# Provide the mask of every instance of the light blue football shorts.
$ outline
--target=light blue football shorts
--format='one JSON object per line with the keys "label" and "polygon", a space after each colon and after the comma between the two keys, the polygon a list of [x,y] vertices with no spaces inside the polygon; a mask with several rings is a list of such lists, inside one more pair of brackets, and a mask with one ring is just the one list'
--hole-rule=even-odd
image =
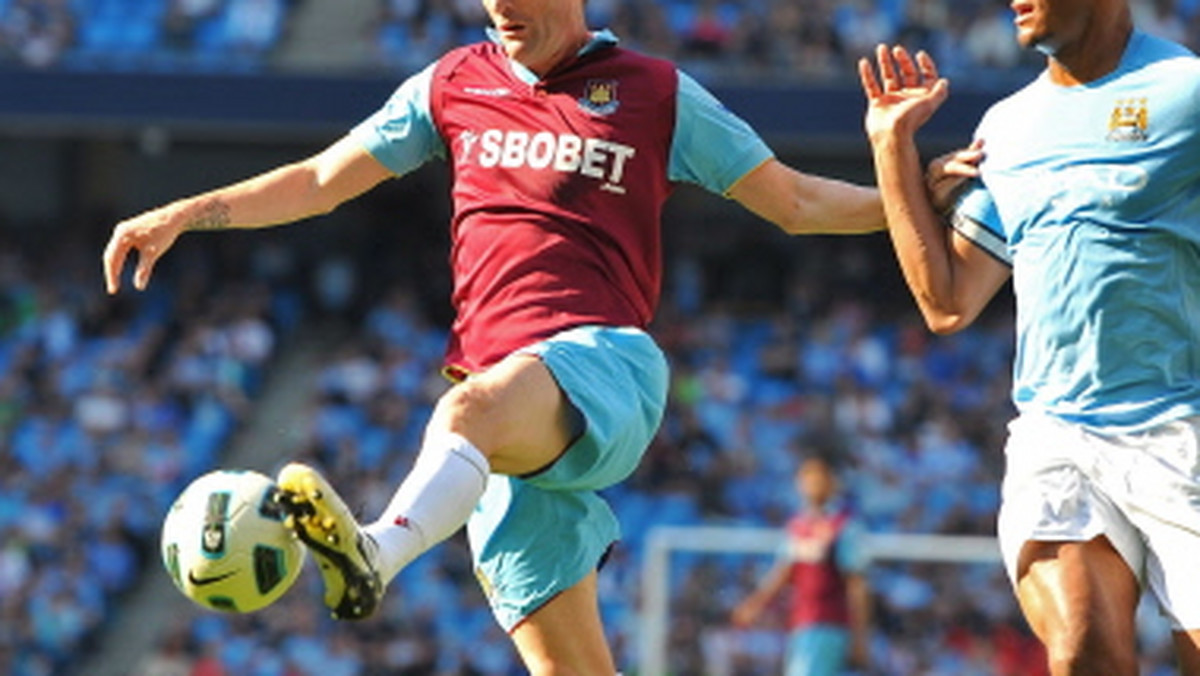
{"label": "light blue football shorts", "polygon": [[572,328],[517,352],[540,356],[584,421],[583,434],[547,469],[523,478],[494,474],[467,525],[477,575],[499,624],[508,632],[553,597],[575,585],[598,566],[608,549],[620,537],[620,527],[608,504],[595,492],[625,479],[634,471],[660,424],[668,390],[668,369],[665,357],[651,337],[639,329],[593,326]]}
{"label": "light blue football shorts", "polygon": [[785,676],[840,676],[845,673],[845,666],[850,644],[850,631],[844,626],[822,623],[798,628],[789,633],[785,670]]}

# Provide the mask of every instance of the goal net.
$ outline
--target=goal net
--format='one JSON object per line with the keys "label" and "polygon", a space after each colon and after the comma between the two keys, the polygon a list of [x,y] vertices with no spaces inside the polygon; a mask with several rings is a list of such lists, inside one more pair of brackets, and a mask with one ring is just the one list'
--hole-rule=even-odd
{"label": "goal net", "polygon": [[[637,638],[638,676],[657,676],[687,673],[714,675],[747,672],[744,659],[738,669],[735,653],[742,651],[769,653],[777,661],[782,654],[784,634],[781,623],[762,631],[738,634],[727,624],[728,610],[749,592],[774,559],[783,535],[780,529],[720,526],[656,527],[647,535],[641,573],[642,605]],[[997,624],[1010,623],[1015,640],[1033,641],[1027,634],[1022,637],[1022,622],[1003,573],[998,545],[993,537],[890,533],[868,535],[866,543],[872,562],[868,575],[874,594],[887,594],[875,607],[912,605],[908,620],[948,624],[965,623],[987,624],[990,650]],[[923,641],[953,641],[958,633],[952,625],[938,629],[925,627]],[[920,663],[928,658],[897,649],[892,661],[912,661],[913,673],[931,673]],[[972,607],[959,613],[947,607],[948,597],[964,597]],[[873,632],[887,631],[888,618],[875,617]],[[698,658],[689,660],[679,646],[695,647]],[[946,589],[939,581],[954,579],[955,589]],[[948,635],[928,639],[931,630]],[[886,673],[906,673],[900,665]],[[994,653],[982,659],[998,659]],[[1028,643],[1018,649],[1028,651]]]}

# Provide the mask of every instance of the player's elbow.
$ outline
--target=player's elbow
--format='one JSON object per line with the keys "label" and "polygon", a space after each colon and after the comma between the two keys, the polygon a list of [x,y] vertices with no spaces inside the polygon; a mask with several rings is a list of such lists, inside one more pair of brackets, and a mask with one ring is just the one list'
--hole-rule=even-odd
{"label": "player's elbow", "polygon": [[342,195],[335,189],[327,177],[323,175],[321,168],[310,161],[293,164],[292,181],[290,185],[295,207],[303,218],[327,215],[337,209],[344,200]]}
{"label": "player's elbow", "polygon": [[789,235],[793,235],[814,234],[819,232],[819,224],[814,220],[799,213],[790,213],[782,217],[772,219],[777,227]]}
{"label": "player's elbow", "polygon": [[948,335],[956,333],[970,325],[972,319],[960,313],[938,311],[924,308],[922,313],[927,327],[933,333],[939,335]]}
{"label": "player's elbow", "polygon": [[319,217],[327,215],[336,210],[344,201],[341,195],[327,186],[317,181],[312,181],[304,184],[297,196],[296,205],[303,218]]}
{"label": "player's elbow", "polygon": [[794,208],[771,220],[782,230],[790,235],[846,234],[870,231],[870,229],[860,225],[850,219],[838,218],[819,210],[810,208],[806,205],[796,205]]}
{"label": "player's elbow", "polygon": [[340,201],[334,200],[323,194],[316,194],[310,204],[310,216],[322,216],[330,214],[340,205]]}
{"label": "player's elbow", "polygon": [[942,292],[922,287],[914,289],[914,296],[921,314],[929,330],[937,335],[949,335],[960,331],[973,323],[982,308],[968,301],[960,294],[949,292]]}

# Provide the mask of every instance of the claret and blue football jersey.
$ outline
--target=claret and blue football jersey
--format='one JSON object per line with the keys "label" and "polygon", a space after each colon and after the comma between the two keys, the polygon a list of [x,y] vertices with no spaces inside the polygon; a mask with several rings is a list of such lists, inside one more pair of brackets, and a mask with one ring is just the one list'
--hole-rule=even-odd
{"label": "claret and blue football jersey", "polygon": [[451,249],[456,317],[446,358],[448,368],[461,373],[483,369],[515,350],[575,326],[592,324],[646,328],[657,306],[661,282],[660,214],[675,182],[688,181],[723,195],[736,181],[773,155],[755,132],[669,62],[621,49],[612,34],[601,30],[578,55],[540,78],[509,58],[499,44],[486,42],[455,49],[401,85],[388,102],[352,132],[366,150],[398,176],[437,156],[447,159],[453,174]]}

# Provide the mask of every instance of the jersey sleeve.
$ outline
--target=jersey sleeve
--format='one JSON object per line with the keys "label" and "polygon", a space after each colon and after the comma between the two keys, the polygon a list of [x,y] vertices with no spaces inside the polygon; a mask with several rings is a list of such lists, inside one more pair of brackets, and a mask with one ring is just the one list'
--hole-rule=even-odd
{"label": "jersey sleeve", "polygon": [[435,63],[404,81],[382,107],[351,130],[351,134],[364,149],[396,175],[403,175],[417,168],[432,158],[445,156],[445,146],[436,129],[430,107],[430,91]]}
{"label": "jersey sleeve", "polygon": [[750,125],[725,107],[719,100],[688,75],[679,71],[675,128],[671,146],[668,173],[669,180],[696,184],[712,192],[724,195],[733,184],[774,155],[772,151]]}
{"label": "jersey sleeve", "polygon": [[845,573],[858,574],[864,574],[870,562],[869,554],[865,541],[866,530],[862,523],[855,519],[851,519],[844,524],[842,532],[838,536],[835,555],[838,569]]}
{"label": "jersey sleeve", "polygon": [[956,203],[951,214],[950,226],[961,235],[1004,264],[1011,267],[1012,262],[1003,228],[993,198],[981,180],[975,179],[968,186]]}

